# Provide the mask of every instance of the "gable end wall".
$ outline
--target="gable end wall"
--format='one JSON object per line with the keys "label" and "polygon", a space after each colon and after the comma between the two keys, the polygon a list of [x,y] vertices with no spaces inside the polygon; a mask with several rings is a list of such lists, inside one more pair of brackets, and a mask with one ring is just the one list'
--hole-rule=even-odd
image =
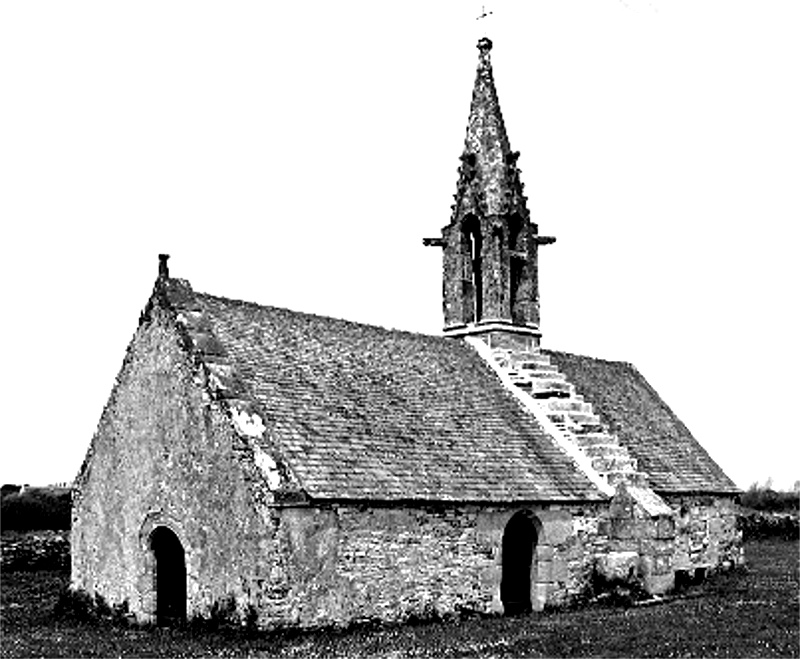
{"label": "gable end wall", "polygon": [[139,621],[152,621],[155,610],[153,555],[149,548],[149,534],[160,524],[174,530],[185,550],[187,573],[187,615],[207,614],[213,603],[232,595],[242,597],[246,585],[239,575],[259,576],[273,573],[277,560],[266,507],[270,496],[254,464],[246,442],[236,435],[222,406],[207,396],[203,373],[184,349],[170,312],[156,307],[136,332],[76,484],[71,539],[72,587],[102,596],[110,605],[126,602]]}

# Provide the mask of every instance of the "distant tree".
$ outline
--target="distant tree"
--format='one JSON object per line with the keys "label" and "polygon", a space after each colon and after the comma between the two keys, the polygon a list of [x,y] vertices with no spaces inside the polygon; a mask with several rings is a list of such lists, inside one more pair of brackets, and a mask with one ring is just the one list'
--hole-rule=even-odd
{"label": "distant tree", "polygon": [[800,510],[800,490],[796,489],[793,491],[781,492],[775,491],[772,487],[773,480],[769,478],[762,487],[757,482],[753,483],[741,497],[741,504],[747,508],[767,512],[791,512]]}
{"label": "distant tree", "polygon": [[0,524],[3,530],[69,530],[71,523],[71,493],[70,489],[38,488],[29,488],[24,491],[4,495],[0,504]]}
{"label": "distant tree", "polygon": [[19,493],[21,489],[21,485],[9,484],[3,484],[0,488],[0,497],[5,497],[6,495]]}

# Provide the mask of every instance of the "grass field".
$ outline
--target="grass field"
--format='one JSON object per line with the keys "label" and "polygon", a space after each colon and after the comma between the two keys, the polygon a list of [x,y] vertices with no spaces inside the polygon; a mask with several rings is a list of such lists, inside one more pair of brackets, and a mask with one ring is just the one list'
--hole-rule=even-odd
{"label": "grass field", "polygon": [[706,585],[702,596],[695,593],[659,605],[621,609],[596,607],[513,618],[478,618],[460,621],[377,628],[359,628],[343,631],[243,634],[102,626],[56,619],[53,610],[69,576],[63,572],[14,572],[2,575],[2,656],[203,656],[362,657],[371,656],[450,657],[469,656],[492,657],[540,656],[719,657],[799,656],[800,602],[798,576],[798,543],[787,541],[762,541],[747,543],[748,570],[719,575]]}

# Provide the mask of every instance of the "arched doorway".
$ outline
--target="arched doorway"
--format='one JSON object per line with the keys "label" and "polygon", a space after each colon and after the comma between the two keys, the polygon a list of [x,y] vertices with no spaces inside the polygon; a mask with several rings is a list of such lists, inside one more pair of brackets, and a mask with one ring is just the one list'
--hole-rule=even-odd
{"label": "arched doorway", "polygon": [[502,562],[501,599],[506,615],[515,615],[532,611],[531,594],[531,582],[538,535],[533,515],[526,511],[520,511],[511,518],[505,528],[502,544]]}
{"label": "arched doorway", "polygon": [[175,533],[165,526],[157,526],[150,536],[150,547],[154,555],[154,577],[156,608],[156,620],[158,625],[170,625],[179,624],[186,620],[186,574],[184,549]]}

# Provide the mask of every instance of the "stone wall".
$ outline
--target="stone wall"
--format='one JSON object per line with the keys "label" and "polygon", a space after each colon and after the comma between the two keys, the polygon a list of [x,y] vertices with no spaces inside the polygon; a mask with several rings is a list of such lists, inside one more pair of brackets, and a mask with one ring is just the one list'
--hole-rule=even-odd
{"label": "stone wall", "polygon": [[[501,613],[500,585],[503,565],[502,546],[503,533],[510,518],[524,507],[432,506],[395,507],[334,505],[328,508],[288,508],[281,511],[278,534],[286,551],[289,589],[283,607],[261,608],[260,625],[285,624],[308,626],[346,623],[363,620],[399,621],[414,617],[446,617],[467,611]],[[532,572],[532,606],[540,610],[547,604],[561,604],[588,587],[597,551],[602,551],[605,540],[597,536],[599,509],[595,506],[526,506],[534,515],[540,528]]]}
{"label": "stone wall", "polygon": [[0,563],[3,572],[47,570],[60,570],[69,569],[70,563],[69,538],[70,532],[63,530],[38,530],[40,531],[18,532],[11,531],[0,534],[0,550],[1,558]]}
{"label": "stone wall", "polygon": [[[649,593],[656,594],[667,592],[674,586],[673,556],[675,549],[676,532],[674,514],[668,506],[661,500],[655,511],[647,509],[631,495],[627,487],[621,486],[611,501],[600,530],[609,537],[608,555],[604,560],[604,566],[611,566],[625,563],[627,557],[634,557],[635,575]],[[601,574],[608,579],[615,570],[612,566],[609,570],[601,570]]]}
{"label": "stone wall", "polygon": [[741,532],[737,528],[737,506],[732,496],[688,495],[677,496],[663,495],[665,499],[675,511],[676,536],[673,566],[675,570],[683,570],[693,572],[697,569],[712,571],[731,567],[743,564],[744,560]]}
{"label": "stone wall", "polygon": [[608,536],[608,554],[600,563],[612,566],[630,556],[635,556],[636,576],[641,579],[646,590],[651,593],[664,593],[676,586],[676,575],[692,578],[701,577],[717,569],[723,569],[743,564],[743,552],[740,533],[737,529],[737,508],[732,496],[680,496],[663,494],[662,498],[669,507],[665,514],[650,514],[622,489],[618,491],[612,500],[601,524],[601,533]]}

